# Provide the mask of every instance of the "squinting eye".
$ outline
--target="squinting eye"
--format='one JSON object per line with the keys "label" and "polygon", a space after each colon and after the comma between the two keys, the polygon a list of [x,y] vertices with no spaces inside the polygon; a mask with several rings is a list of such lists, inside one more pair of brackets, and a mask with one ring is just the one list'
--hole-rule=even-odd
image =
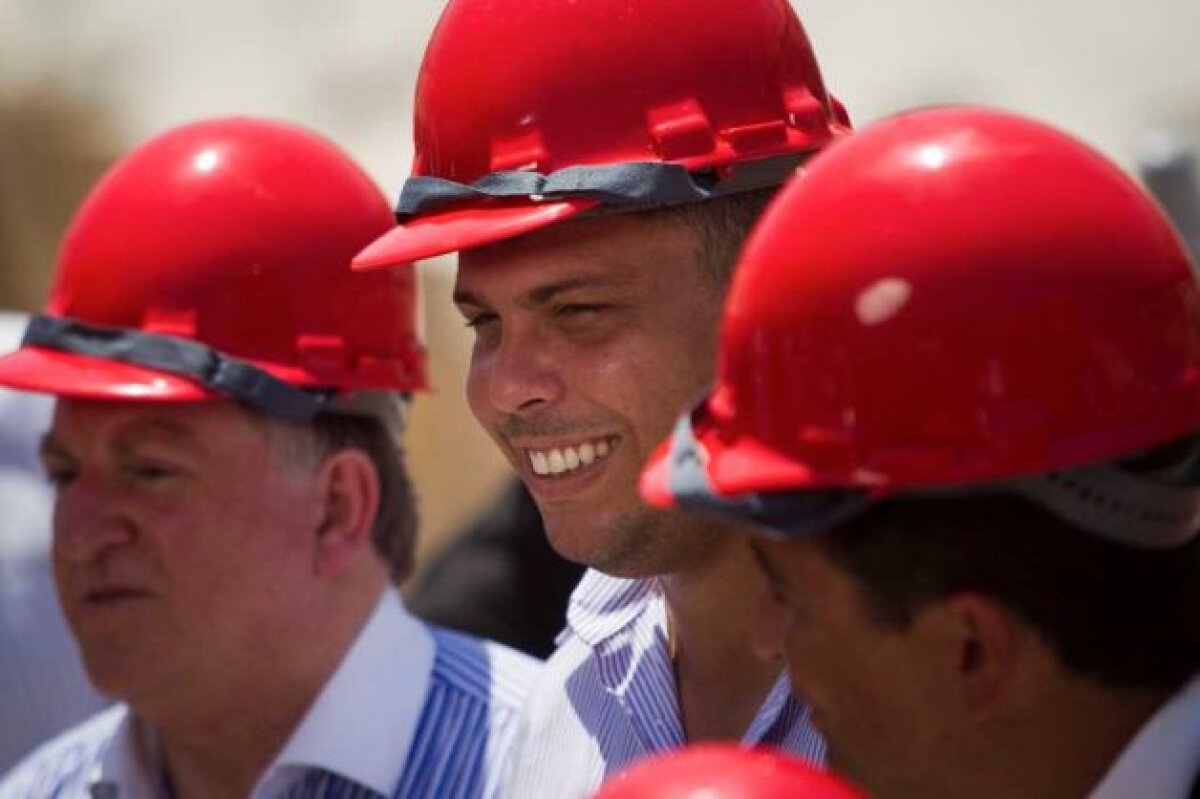
{"label": "squinting eye", "polygon": [[46,466],[44,469],[45,478],[54,488],[59,489],[63,488],[70,484],[75,478],[77,474],[77,470],[72,468],[59,466]]}
{"label": "squinting eye", "polygon": [[559,317],[570,318],[574,319],[602,314],[604,312],[608,310],[611,306],[600,304],[573,304],[560,307],[556,312]]}
{"label": "squinting eye", "polygon": [[491,313],[479,313],[466,316],[465,321],[466,327],[474,329],[485,325],[494,322],[497,318],[495,314]]}
{"label": "squinting eye", "polygon": [[173,477],[179,474],[178,470],[166,466],[155,464],[137,464],[128,467],[128,472],[137,479],[155,481]]}
{"label": "squinting eye", "polygon": [[605,310],[607,306],[600,304],[573,304],[565,306],[561,309],[560,313],[568,315],[591,313],[599,312]]}

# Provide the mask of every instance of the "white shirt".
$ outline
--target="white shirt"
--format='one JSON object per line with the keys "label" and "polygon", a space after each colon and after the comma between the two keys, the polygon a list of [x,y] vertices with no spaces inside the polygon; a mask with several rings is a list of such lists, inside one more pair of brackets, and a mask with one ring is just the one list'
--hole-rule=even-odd
{"label": "white shirt", "polygon": [[[500,645],[430,626],[410,616],[395,593],[387,591],[331,677],[251,793],[252,799],[277,799],[283,794],[299,799],[502,799],[510,773],[522,703],[541,666],[540,662]],[[160,799],[164,794],[162,760],[155,734],[149,726],[134,720],[128,708],[121,706],[93,718],[35,751],[0,782],[0,799]]]}
{"label": "white shirt", "polygon": [[[568,610],[568,629],[559,637],[560,648],[549,660],[526,705],[513,781],[508,794],[521,799],[579,799],[590,796],[605,778],[642,758],[684,746],[686,742],[667,638],[666,600],[656,580],[623,580],[589,570],[574,593]],[[741,739],[743,744],[777,746],[818,764],[824,759],[824,741],[810,725],[808,709],[791,696],[787,674],[781,675]]]}
{"label": "white shirt", "polygon": [[1186,799],[1200,771],[1200,676],[1197,676],[1156,713],[1130,742],[1104,778],[1090,795],[1089,799]]}
{"label": "white shirt", "polygon": [[[402,774],[404,763],[395,753],[409,751],[429,686],[434,656],[434,641],[428,629],[405,610],[396,592],[387,590],[359,637],[254,791],[251,799],[273,799],[310,767],[320,767],[349,778],[388,797]],[[390,682],[389,691],[379,691],[380,684],[393,674],[405,677]]]}
{"label": "white shirt", "polygon": [[[351,779],[386,796],[390,796],[406,764],[395,753],[409,751],[429,685],[434,656],[434,642],[428,629],[408,613],[396,592],[387,589],[330,680],[325,685],[286,744],[257,783],[249,799],[277,799],[310,768],[319,767]],[[161,795],[161,760],[154,734],[126,712],[92,775],[93,783],[104,782],[120,787],[119,799],[158,799]],[[388,679],[388,675],[404,675],[404,679]],[[378,690],[383,682],[389,690]]]}

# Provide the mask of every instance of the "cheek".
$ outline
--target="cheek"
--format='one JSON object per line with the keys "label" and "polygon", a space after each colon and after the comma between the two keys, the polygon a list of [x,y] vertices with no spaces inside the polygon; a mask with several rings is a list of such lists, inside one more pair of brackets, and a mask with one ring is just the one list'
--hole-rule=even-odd
{"label": "cheek", "polygon": [[827,692],[829,679],[829,661],[836,661],[836,653],[831,655],[827,643],[809,626],[799,623],[793,611],[783,608],[777,608],[774,622],[782,632],[782,646],[796,693],[815,700]]}
{"label": "cheek", "polygon": [[870,705],[880,681],[888,676],[885,653],[863,645],[860,640],[844,634],[836,625],[824,624],[803,617],[793,610],[785,609],[782,616],[783,644],[796,693],[808,698],[819,710],[836,715],[849,711],[854,717],[863,717],[863,705]]}
{"label": "cheek", "polygon": [[474,344],[466,375],[465,386],[465,394],[468,405],[472,413],[477,419],[481,419],[485,416],[487,407],[486,398],[488,370],[487,356],[481,352],[480,342]]}
{"label": "cheek", "polygon": [[318,512],[309,493],[261,471],[248,470],[191,506],[190,512],[177,514],[176,534],[171,537],[171,547],[183,560],[208,563],[213,571],[221,573],[209,577],[224,582],[249,579],[261,580],[272,571],[271,560],[276,561],[276,572],[292,557],[305,530],[316,527]]}
{"label": "cheek", "polygon": [[844,752],[865,767],[878,768],[893,767],[913,752],[922,750],[921,742],[926,736],[926,723],[933,708],[922,698],[925,694],[915,689],[911,665],[904,651],[886,641],[856,641],[839,648],[837,663],[828,663],[827,700],[830,704],[830,735],[837,739]]}
{"label": "cheek", "polygon": [[622,345],[589,355],[584,368],[573,369],[566,373],[574,386],[598,405],[615,411],[625,417],[638,436],[643,457],[668,436],[681,412],[698,399],[701,393],[711,382],[715,365],[708,354],[698,354],[697,348],[660,330],[655,335],[640,335],[636,341],[626,340]]}
{"label": "cheek", "polygon": [[225,512],[207,517],[202,524],[176,530],[176,535],[162,545],[167,548],[164,559],[169,562],[172,583],[195,616],[203,617],[232,630],[253,630],[265,623],[277,625],[290,616],[289,608],[303,606],[307,597],[305,581],[315,573],[315,555],[312,547],[303,545],[309,540],[296,504],[288,505],[281,496],[278,502],[228,505]]}

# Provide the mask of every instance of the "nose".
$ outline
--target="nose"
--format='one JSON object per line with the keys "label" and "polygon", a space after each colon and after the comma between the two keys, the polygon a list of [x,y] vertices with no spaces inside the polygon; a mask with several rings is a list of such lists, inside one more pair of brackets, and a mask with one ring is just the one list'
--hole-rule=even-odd
{"label": "nose", "polygon": [[780,601],[772,595],[770,588],[760,588],[758,607],[753,632],[753,643],[755,652],[759,658],[767,661],[784,657],[783,637],[784,619],[786,610]]}
{"label": "nose", "polygon": [[564,386],[551,341],[533,325],[508,325],[496,345],[486,352],[481,352],[478,347],[473,355],[469,378],[473,405],[482,398],[493,411],[511,415],[526,414],[559,401],[564,393]]}
{"label": "nose", "polygon": [[56,558],[64,561],[81,564],[96,560],[110,549],[127,545],[135,540],[136,532],[134,522],[120,511],[109,492],[100,481],[81,474],[68,485],[59,489],[55,498],[53,529],[53,545]]}

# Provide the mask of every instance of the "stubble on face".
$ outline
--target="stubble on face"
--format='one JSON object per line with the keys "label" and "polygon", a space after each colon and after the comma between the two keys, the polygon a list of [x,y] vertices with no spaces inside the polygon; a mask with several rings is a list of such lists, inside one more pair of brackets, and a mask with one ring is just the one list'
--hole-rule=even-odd
{"label": "stubble on face", "polygon": [[[469,323],[481,316],[492,329],[476,328],[477,338],[467,390],[472,410],[525,480],[541,510],[551,542],[563,556],[613,575],[629,577],[668,573],[712,544],[705,526],[682,514],[649,509],[636,492],[641,468],[655,447],[668,435],[678,414],[709,384],[715,369],[716,329],[723,294],[699,260],[695,235],[681,225],[651,224],[632,214],[571,222],[461,256],[456,298]],[[598,435],[609,436],[613,450],[591,483],[581,476],[556,481],[532,472],[531,450],[569,444]],[[496,403],[493,381],[509,379],[515,356],[548,387],[524,405]],[[543,307],[530,301],[544,286],[604,274],[616,288],[570,292]],[[569,316],[573,305],[600,307],[581,319]],[[580,486],[579,491],[561,491],[574,478]]]}

